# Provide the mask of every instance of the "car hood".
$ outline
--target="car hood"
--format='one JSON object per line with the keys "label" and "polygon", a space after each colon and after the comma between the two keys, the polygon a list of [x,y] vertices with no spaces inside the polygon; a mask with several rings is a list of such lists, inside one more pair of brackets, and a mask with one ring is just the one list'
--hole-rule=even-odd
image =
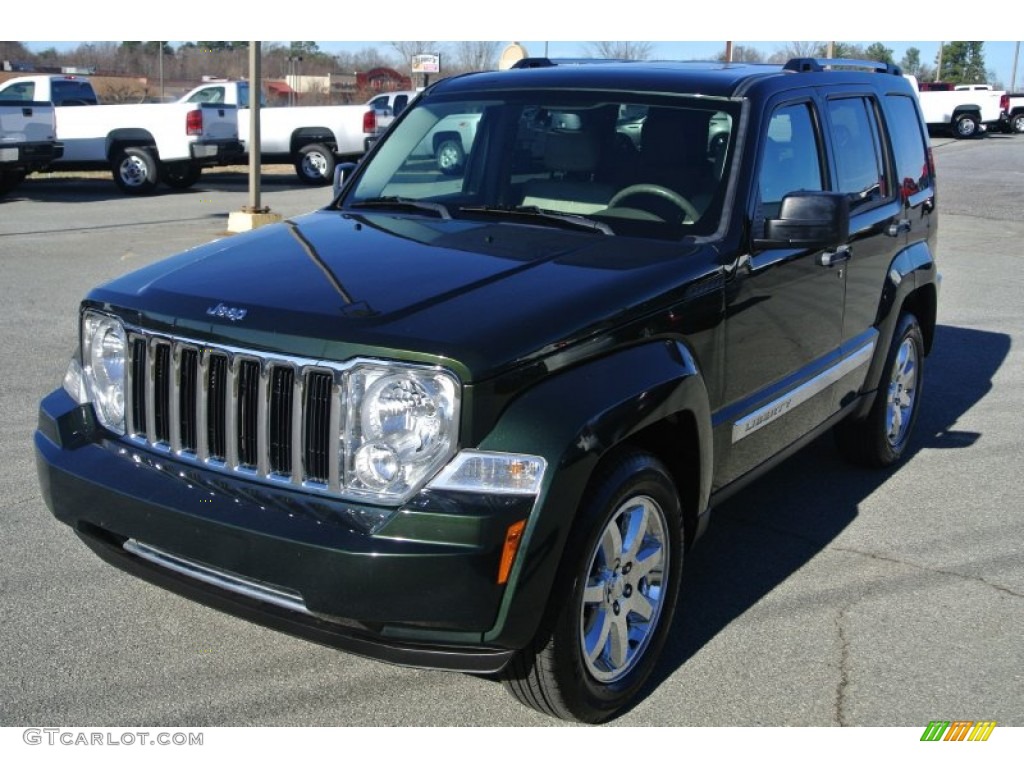
{"label": "car hood", "polygon": [[201,246],[108,283],[90,294],[89,303],[109,306],[125,314],[127,320],[162,332],[317,359],[343,359],[364,356],[433,361],[455,367],[465,381],[478,380],[606,329],[661,296],[667,285],[679,284],[679,259],[696,246],[643,241],[542,226],[433,218],[392,214],[354,215],[327,210]]}

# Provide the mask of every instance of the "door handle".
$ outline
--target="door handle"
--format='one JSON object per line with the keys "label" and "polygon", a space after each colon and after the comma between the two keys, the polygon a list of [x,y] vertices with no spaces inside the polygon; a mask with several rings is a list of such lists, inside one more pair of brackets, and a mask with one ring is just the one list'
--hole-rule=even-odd
{"label": "door handle", "polygon": [[896,237],[905,232],[909,232],[911,229],[911,221],[908,219],[901,219],[890,224],[887,230],[887,234],[891,237]]}
{"label": "door handle", "polygon": [[821,253],[818,257],[817,262],[820,266],[827,267],[831,267],[849,261],[852,255],[852,250],[849,245],[839,246],[835,251]]}

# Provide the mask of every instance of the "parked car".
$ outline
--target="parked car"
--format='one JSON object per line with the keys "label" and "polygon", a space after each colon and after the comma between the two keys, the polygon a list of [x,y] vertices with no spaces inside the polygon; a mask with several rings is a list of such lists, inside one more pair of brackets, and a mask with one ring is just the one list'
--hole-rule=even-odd
{"label": "parked car", "polygon": [[[951,90],[918,90],[918,95],[925,121],[930,128],[949,132],[954,138],[961,139],[971,138],[999,127],[1000,119],[1000,100],[1004,92],[994,90],[989,86],[958,86]],[[908,79],[918,88],[917,79],[907,75]]]}
{"label": "parked car", "polygon": [[[527,59],[511,70],[446,78],[415,100],[361,164],[338,166],[338,197],[321,211],[198,248],[94,288],[82,301],[79,345],[61,386],[42,401],[35,444],[41,486],[48,508],[104,560],[199,601],[282,630],[388,662],[497,675],[516,699],[551,716],[590,722],[608,720],[643,695],[670,631],[690,550],[723,499],[831,430],[842,453],[861,465],[891,468],[909,455],[922,396],[924,362],[935,340],[939,279],[935,257],[939,211],[935,171],[915,89],[891,66],[860,62],[854,71],[813,59],[772,65],[612,62],[568,65]],[[436,167],[420,150],[446,121],[476,115],[459,174]],[[636,146],[621,141],[621,117],[643,122]],[[524,147],[543,130],[542,167]]]}
{"label": "parked car", "polygon": [[[368,148],[370,139],[378,134],[377,113],[361,105],[330,105],[326,106],[262,106],[260,110],[260,151],[262,163],[284,162],[292,164],[299,179],[307,184],[330,184],[337,159],[351,159],[361,156]],[[237,107],[237,129],[241,141],[248,152],[250,125],[250,84],[246,81],[221,81],[201,84],[180,98],[181,103],[206,104],[229,104]]]}
{"label": "parked car", "polygon": [[377,115],[378,125],[381,129],[386,129],[395,118],[399,116],[412,101],[419,95],[420,91],[412,90],[381,92],[366,102],[365,106],[375,111]]}
{"label": "parked car", "polygon": [[1024,133],[1024,93],[1004,93],[1000,100],[1000,107],[1001,113],[1000,117],[1002,129],[1007,133]]}
{"label": "parked car", "polygon": [[162,182],[174,188],[187,188],[197,182],[203,168],[227,162],[241,153],[234,107],[186,104],[99,104],[90,81],[85,78],[63,75],[33,75],[12,79],[0,84],[0,100],[51,102],[55,104],[57,139],[63,146],[63,154],[49,165],[55,169],[74,170],[110,169],[115,182],[125,194],[150,194]]}
{"label": "parked car", "polygon": [[31,172],[45,169],[63,154],[63,146],[56,138],[56,119],[53,105],[49,102],[0,100],[0,196],[12,191]]}

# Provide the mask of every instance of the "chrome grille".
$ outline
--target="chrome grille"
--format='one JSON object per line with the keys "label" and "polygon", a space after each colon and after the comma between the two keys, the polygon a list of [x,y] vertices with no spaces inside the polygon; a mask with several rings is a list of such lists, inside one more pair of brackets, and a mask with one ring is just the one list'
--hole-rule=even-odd
{"label": "chrome grille", "polygon": [[319,361],[267,354],[129,330],[129,359],[126,392],[127,437],[134,442],[209,467],[267,481],[294,485],[316,491],[340,492],[340,454],[344,404],[341,396],[344,368]]}

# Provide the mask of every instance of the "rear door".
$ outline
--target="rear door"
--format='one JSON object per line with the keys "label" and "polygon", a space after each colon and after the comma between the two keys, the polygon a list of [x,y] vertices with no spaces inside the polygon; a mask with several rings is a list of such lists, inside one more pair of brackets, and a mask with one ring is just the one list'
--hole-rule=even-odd
{"label": "rear door", "polygon": [[872,355],[878,343],[878,333],[875,327],[889,267],[906,239],[905,225],[881,116],[881,107],[876,96],[870,91],[850,87],[845,89],[831,89],[824,102],[833,190],[846,194],[850,205],[850,239],[842,261],[833,268],[845,272],[845,307],[842,326],[843,375],[837,384],[835,395],[837,408],[847,403],[863,384]]}

